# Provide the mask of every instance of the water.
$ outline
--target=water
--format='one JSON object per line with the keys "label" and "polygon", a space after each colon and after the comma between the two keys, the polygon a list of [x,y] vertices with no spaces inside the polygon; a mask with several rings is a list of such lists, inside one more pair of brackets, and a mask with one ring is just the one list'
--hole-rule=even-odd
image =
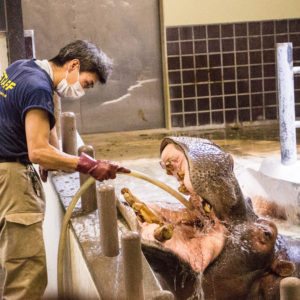
{"label": "water", "polygon": [[192,296],[187,299],[188,300],[205,300],[205,297],[204,292],[202,287],[203,273],[199,273],[196,278],[194,285],[194,288],[195,290]]}

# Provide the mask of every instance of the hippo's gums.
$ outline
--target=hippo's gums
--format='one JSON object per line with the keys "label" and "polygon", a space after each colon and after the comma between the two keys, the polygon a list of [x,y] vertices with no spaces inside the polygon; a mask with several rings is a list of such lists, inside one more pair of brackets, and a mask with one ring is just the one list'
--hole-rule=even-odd
{"label": "hippo's gums", "polygon": [[[277,234],[277,227],[272,221],[258,218],[253,211],[251,201],[245,199],[233,171],[233,160],[231,156],[209,140],[189,137],[166,137],[161,144],[161,165],[169,175],[175,176],[179,182],[179,190],[190,197],[188,201],[192,202],[193,209],[183,209],[175,211],[157,206],[148,206],[134,197],[129,190],[123,189],[122,193],[129,204],[135,211],[138,216],[144,248],[144,252],[155,270],[163,276],[167,285],[176,293],[179,299],[184,299],[193,294],[193,284],[199,276],[195,274],[202,274],[201,283],[206,299],[279,299],[279,283],[282,278],[288,276],[299,276],[288,250],[285,240]],[[181,286],[181,280],[174,283],[175,276],[185,278],[185,286]],[[186,273],[181,271],[188,268],[191,272]]]}

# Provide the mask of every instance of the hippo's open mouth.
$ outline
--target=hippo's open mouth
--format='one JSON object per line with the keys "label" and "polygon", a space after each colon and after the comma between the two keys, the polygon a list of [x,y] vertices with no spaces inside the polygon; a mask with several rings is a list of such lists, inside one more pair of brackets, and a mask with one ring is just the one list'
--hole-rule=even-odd
{"label": "hippo's open mouth", "polygon": [[[167,263],[165,259],[177,257],[179,261],[190,266],[193,271],[204,273],[204,289],[209,299],[245,299],[249,293],[262,293],[269,288],[265,282],[279,276],[290,276],[295,270],[294,265],[288,261],[285,250],[279,251],[279,246],[275,247],[277,239],[277,229],[275,224],[269,220],[259,219],[254,213],[250,203],[246,202],[233,171],[233,158],[209,140],[187,137],[168,137],[161,142],[161,165],[168,175],[174,176],[178,180],[179,186],[178,190],[185,195],[189,196],[189,202],[192,207],[173,210],[153,205],[147,205],[135,197],[128,189],[124,188],[122,193],[138,225],[131,229],[140,231],[143,244],[148,256],[162,258],[158,260],[159,265]],[[270,290],[275,295],[279,285],[271,283]],[[234,291],[231,287],[234,280],[240,284]],[[229,296],[224,298],[224,288]],[[174,266],[169,262],[168,270]],[[264,274],[270,274],[270,278]]]}
{"label": "hippo's open mouth", "polygon": [[[156,248],[173,253],[176,256],[183,262],[187,264],[196,272],[203,272],[208,265],[220,254],[225,244],[226,228],[215,216],[212,210],[208,210],[208,204],[205,212],[199,197],[197,197],[197,207],[192,210],[185,209],[177,210],[171,210],[154,205],[149,206],[139,200],[127,189],[123,189],[122,193],[127,202],[133,209],[137,216],[140,227],[140,232],[142,237],[143,243]],[[196,197],[191,196],[190,199],[194,198],[192,202],[196,203]]]}
{"label": "hippo's open mouth", "polygon": [[[224,175],[229,178],[232,172],[232,158],[209,141],[200,139],[197,139],[196,151],[192,148],[194,140],[191,137],[186,144],[186,140],[182,138],[168,138],[163,140],[161,150],[161,166],[166,170],[167,174],[176,177],[179,183],[178,190],[185,195],[189,195],[189,201],[192,205],[193,209],[172,210],[160,207],[154,205],[148,206],[137,198],[126,188],[122,190],[122,194],[127,202],[134,210],[138,218],[143,242],[153,246],[173,253],[182,261],[190,265],[193,270],[197,272],[203,272],[212,261],[216,259],[224,247],[227,234],[226,226],[223,224],[226,220],[228,208],[221,209],[222,204],[219,203],[224,199],[217,199],[220,188],[225,194],[228,184],[225,188],[221,186],[216,187],[216,180]],[[209,170],[207,170],[209,160],[211,163],[211,170],[216,177],[211,180],[214,182],[207,182]],[[219,174],[217,174],[215,164],[222,159],[222,164]],[[206,148],[199,152],[199,146],[205,142]],[[216,189],[210,194],[210,184],[213,184]],[[228,201],[232,201],[232,195],[225,195],[221,197],[227,196]],[[208,200],[204,199],[203,195],[209,195]],[[216,214],[217,210],[219,214],[219,218]],[[207,146],[212,149],[208,151]],[[204,187],[199,187],[204,184]],[[211,157],[213,154],[213,161]]]}
{"label": "hippo's open mouth", "polygon": [[[226,240],[230,234],[231,226],[250,221],[254,211],[248,209],[236,178],[233,172],[233,158],[209,140],[186,137],[168,137],[163,140],[161,146],[161,165],[168,175],[173,176],[178,180],[179,186],[178,190],[189,197],[192,208],[185,208],[178,210],[173,210],[153,205],[147,205],[138,199],[126,188],[122,189],[122,194],[137,216],[143,243],[161,250],[170,252],[177,256],[182,262],[187,263],[196,272],[203,272],[220,254],[224,248]],[[243,231],[243,225],[240,230]]]}

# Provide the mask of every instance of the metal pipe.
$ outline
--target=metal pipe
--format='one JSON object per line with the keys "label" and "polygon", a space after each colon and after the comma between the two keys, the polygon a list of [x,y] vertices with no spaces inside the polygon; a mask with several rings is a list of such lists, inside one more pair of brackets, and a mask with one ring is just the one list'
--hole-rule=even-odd
{"label": "metal pipe", "polygon": [[122,253],[124,272],[125,292],[126,296],[126,300],[140,300],[144,299],[143,278],[142,253],[141,255],[141,242],[140,235],[136,232],[131,232],[133,231],[122,234]]}
{"label": "metal pipe", "polygon": [[295,277],[286,277],[280,281],[280,300],[296,300],[300,299],[300,279]]}
{"label": "metal pipe", "polygon": [[293,67],[293,70],[294,74],[300,74],[300,68],[298,65],[297,67]]}
{"label": "metal pipe", "polygon": [[98,189],[98,200],[97,198],[98,206],[99,217],[100,235],[100,242],[101,250],[102,254],[109,257],[113,257],[119,255],[118,225],[117,227],[117,216],[116,199],[115,194],[114,187],[110,185],[106,185],[102,184]]}
{"label": "metal pipe", "polygon": [[[97,208],[97,199],[96,182],[94,182],[81,197],[81,204],[82,212],[85,213],[89,213],[96,210]],[[78,154],[80,157],[81,153],[85,153],[94,158],[95,156],[95,152],[93,146],[89,145],[84,145],[78,148]],[[80,186],[82,186],[90,176],[86,174],[81,173],[79,174],[80,180]]]}
{"label": "metal pipe", "polygon": [[293,56],[292,55],[292,43],[278,43],[276,48],[277,60],[277,76],[279,104],[279,111],[280,133],[281,157],[281,163],[285,165],[289,165],[295,163],[297,160],[296,135],[295,120],[295,111],[294,88]]}
{"label": "metal pipe", "polygon": [[77,138],[76,121],[75,114],[72,112],[65,112],[61,114],[61,124],[62,144],[62,148],[64,152],[69,154],[72,155],[77,155]]}

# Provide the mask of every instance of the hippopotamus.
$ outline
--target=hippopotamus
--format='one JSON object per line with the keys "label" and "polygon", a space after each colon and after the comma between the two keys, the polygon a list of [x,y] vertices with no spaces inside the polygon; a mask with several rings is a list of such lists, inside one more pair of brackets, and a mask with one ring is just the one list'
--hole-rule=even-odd
{"label": "hippopotamus", "polygon": [[173,210],[155,205],[150,206],[143,203],[134,207],[143,207],[143,212],[151,218],[140,216],[139,221],[144,253],[155,271],[159,274],[166,287],[173,291],[178,299],[197,299],[204,295],[204,299],[279,299],[279,284],[281,279],[288,276],[299,276],[299,270],[292,260],[285,239],[279,235],[275,223],[271,220],[258,217],[254,212],[250,198],[245,198],[233,170],[234,164],[232,156],[210,140],[192,137],[165,137],[161,143],[161,166],[166,170],[167,174],[176,177],[180,185],[179,190],[189,197],[191,207],[178,210]]}

